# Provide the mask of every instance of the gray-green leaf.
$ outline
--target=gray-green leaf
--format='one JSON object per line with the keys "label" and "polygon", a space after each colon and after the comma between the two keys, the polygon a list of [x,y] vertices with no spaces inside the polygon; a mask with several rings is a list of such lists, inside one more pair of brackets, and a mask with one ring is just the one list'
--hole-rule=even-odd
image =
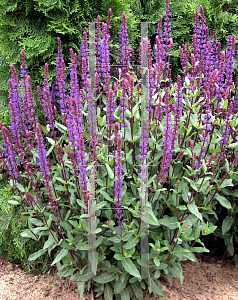
{"label": "gray-green leaf", "polygon": [[216,196],[216,198],[222,206],[228,209],[231,209],[231,205],[229,201],[224,197],[218,194],[216,194],[215,198]]}
{"label": "gray-green leaf", "polygon": [[113,291],[110,285],[108,283],[105,285],[104,294],[104,299],[111,300],[113,300]]}
{"label": "gray-green leaf", "polygon": [[140,274],[137,268],[130,258],[125,258],[122,262],[122,264],[125,270],[130,274],[135,277],[140,277]]}
{"label": "gray-green leaf", "polygon": [[229,216],[225,216],[227,217],[223,220],[222,227],[222,234],[224,234],[228,231],[229,231],[232,225],[233,221],[233,217]]}
{"label": "gray-green leaf", "polygon": [[190,203],[192,204],[188,203],[188,207],[189,211],[202,221],[203,220],[202,218],[202,214],[198,211],[198,207],[196,206],[195,202]]}
{"label": "gray-green leaf", "polygon": [[106,272],[101,275],[94,278],[93,280],[98,283],[107,283],[112,281],[117,277],[113,274],[109,273]]}
{"label": "gray-green leaf", "polygon": [[67,256],[68,252],[68,250],[66,249],[62,249],[56,257],[51,265],[52,266],[61,260],[62,260],[63,257]]}

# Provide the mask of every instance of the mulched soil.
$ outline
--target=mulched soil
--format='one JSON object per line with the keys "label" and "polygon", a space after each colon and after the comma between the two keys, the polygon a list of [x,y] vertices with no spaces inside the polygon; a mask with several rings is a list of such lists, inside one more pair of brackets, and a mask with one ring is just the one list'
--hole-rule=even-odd
{"label": "mulched soil", "polygon": [[[144,300],[166,299],[181,300],[185,299],[192,300],[209,300],[214,299],[221,300],[225,300],[229,299],[238,300],[238,268],[235,268],[234,262],[224,256],[221,258],[198,254],[196,256],[200,262],[199,267],[196,263],[188,261],[182,263],[184,274],[184,282],[182,285],[178,279],[174,278],[171,286],[165,277],[160,278],[163,289],[169,297],[165,297],[149,295],[148,291],[144,291]],[[0,300],[16,300],[20,299],[29,300],[56,300],[91,300],[95,299],[102,300],[103,297],[95,298],[95,294],[92,290],[84,295],[82,299],[78,295],[76,284],[68,279],[61,279],[56,275],[46,274],[44,275],[40,272],[34,275],[24,273],[24,268],[20,265],[12,264],[5,260],[0,258]]]}

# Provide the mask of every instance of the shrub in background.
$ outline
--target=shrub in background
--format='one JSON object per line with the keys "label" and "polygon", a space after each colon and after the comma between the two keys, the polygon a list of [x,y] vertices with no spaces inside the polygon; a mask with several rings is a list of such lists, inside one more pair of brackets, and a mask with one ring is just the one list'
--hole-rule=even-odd
{"label": "shrub in background", "polygon": [[[206,17],[206,25],[209,29],[210,40],[214,40],[214,31],[216,32],[217,38],[221,43],[221,49],[223,52],[226,48],[227,40],[227,36],[234,34],[237,39],[238,31],[237,14],[238,10],[237,5],[237,1],[232,1],[226,0],[222,1],[216,0],[174,0],[170,2],[172,30],[173,45],[171,53],[171,65],[173,81],[176,81],[177,75],[181,73],[180,52],[178,47],[190,43],[190,56],[192,52],[192,38],[193,34],[194,18],[196,10],[201,5],[203,6]],[[153,23],[149,23],[149,38],[154,52],[156,43],[155,39],[156,25],[158,22],[158,15],[160,14],[163,16],[165,12],[166,6],[164,1],[156,0],[147,1],[145,0],[130,0],[130,4],[135,14],[136,19],[145,22],[155,22]]]}
{"label": "shrub in background", "polygon": [[[57,265],[59,275],[77,282],[80,296],[84,293],[85,282],[96,287],[97,296],[103,294],[106,299],[125,299],[143,299],[143,288],[156,295],[165,295],[158,280],[163,272],[168,278],[177,277],[183,282],[181,262],[187,259],[198,263],[194,252],[208,252],[200,238],[215,231],[217,218],[216,212],[218,204],[231,211],[234,205],[222,193],[226,187],[234,187],[238,180],[237,171],[238,154],[237,149],[237,86],[233,82],[235,35],[228,37],[227,51],[221,53],[218,41],[210,43],[203,10],[200,6],[201,16],[196,12],[195,33],[193,39],[194,51],[189,64],[189,54],[185,51],[181,53],[184,76],[178,76],[176,84],[172,84],[169,59],[172,47],[169,1],[166,0],[166,9],[164,29],[158,24],[156,60],[153,65],[151,46],[147,39],[142,39],[139,51],[140,68],[133,70],[133,56],[128,45],[126,16],[123,12],[119,44],[119,63],[118,78],[110,76],[109,18],[108,24],[97,25],[96,50],[96,69],[95,82],[97,101],[92,98],[89,84],[87,35],[84,35],[78,67],[77,56],[70,48],[71,63],[70,68],[70,92],[65,87],[65,67],[60,38],[56,63],[58,94],[48,83],[48,67],[46,63],[43,91],[38,87],[38,95],[43,109],[44,125],[39,123],[34,110],[35,103],[32,95],[31,80],[27,73],[25,55],[22,50],[21,89],[15,67],[11,64],[12,76],[9,82],[10,87],[11,133],[0,123],[4,146],[1,152],[2,162],[10,177],[10,184],[15,195],[9,203],[23,208],[21,219],[30,228],[22,232],[22,236],[31,238],[41,244],[41,249],[30,255],[29,260],[34,261],[47,252],[54,257],[51,265]],[[148,231],[149,252],[148,264],[141,264],[140,253],[140,240],[145,237],[141,231],[144,222]],[[145,56],[143,44],[148,48],[148,104],[140,96],[145,87],[141,81]],[[96,167],[96,176],[89,178],[96,181],[96,229],[88,220],[92,212],[94,193],[86,173]],[[142,186],[143,172],[148,166],[148,196]],[[148,213],[145,218],[140,212],[144,200]],[[145,271],[149,267],[149,278],[140,278],[140,271]],[[89,238],[89,233],[97,235],[95,243]],[[143,112],[148,107],[148,115]],[[77,75],[79,69],[80,81]]]}
{"label": "shrub in background", "polygon": [[[44,76],[44,64],[48,62],[49,71],[48,78],[51,86],[54,82],[55,78],[55,62],[57,55],[57,35],[61,38],[65,53],[66,73],[68,76],[69,72],[68,63],[70,63],[70,56],[68,51],[71,46],[76,52],[80,52],[80,47],[83,37],[83,28],[88,24],[85,22],[95,21],[99,13],[102,21],[106,22],[107,18],[108,10],[111,6],[113,10],[112,20],[111,45],[113,42],[112,52],[115,56],[117,51],[118,33],[120,25],[119,19],[123,11],[127,13],[128,29],[132,45],[136,35],[136,29],[137,25],[133,14],[130,10],[130,6],[127,1],[117,0],[104,1],[98,0],[91,0],[51,1],[47,0],[39,1],[32,0],[28,1],[13,1],[3,0],[0,4],[0,79],[1,83],[0,92],[0,102],[4,101],[8,103],[7,95],[9,94],[9,88],[7,80],[10,75],[9,64],[14,63],[19,69],[21,61],[21,57],[20,52],[22,48],[26,51],[28,66],[28,72],[31,77],[33,89],[34,98],[37,98],[36,86],[41,84],[42,79]],[[41,113],[38,108],[37,114]]]}

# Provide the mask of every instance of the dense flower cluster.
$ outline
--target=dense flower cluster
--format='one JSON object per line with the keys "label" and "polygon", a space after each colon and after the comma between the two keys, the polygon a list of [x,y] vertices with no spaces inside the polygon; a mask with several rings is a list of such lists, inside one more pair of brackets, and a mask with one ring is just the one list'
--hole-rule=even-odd
{"label": "dense flower cluster", "polygon": [[129,68],[129,57],[130,55],[128,43],[128,36],[127,29],[128,29],[127,25],[125,12],[123,12],[122,15],[121,31],[119,34],[119,61],[121,66],[122,72],[123,76],[124,75],[128,72]]}

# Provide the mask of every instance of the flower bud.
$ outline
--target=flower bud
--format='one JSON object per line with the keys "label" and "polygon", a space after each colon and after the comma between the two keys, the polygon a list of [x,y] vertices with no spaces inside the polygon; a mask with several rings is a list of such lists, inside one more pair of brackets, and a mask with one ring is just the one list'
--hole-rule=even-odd
{"label": "flower bud", "polygon": [[194,150],[194,145],[191,139],[189,139],[189,140],[190,147],[193,153]]}
{"label": "flower bud", "polygon": [[185,151],[183,150],[178,154],[177,159],[180,160],[181,159]]}
{"label": "flower bud", "polygon": [[109,221],[107,221],[106,224],[108,227],[110,225]]}
{"label": "flower bud", "polygon": [[177,183],[177,187],[181,186],[180,185],[180,181],[178,179]]}
{"label": "flower bud", "polygon": [[213,161],[216,155],[216,153],[213,153],[209,159],[209,164]]}
{"label": "flower bud", "polygon": [[119,131],[119,124],[117,123],[115,123],[114,128],[115,136],[117,136]]}
{"label": "flower bud", "polygon": [[184,227],[184,230],[186,230],[188,226],[188,225],[187,223]]}

